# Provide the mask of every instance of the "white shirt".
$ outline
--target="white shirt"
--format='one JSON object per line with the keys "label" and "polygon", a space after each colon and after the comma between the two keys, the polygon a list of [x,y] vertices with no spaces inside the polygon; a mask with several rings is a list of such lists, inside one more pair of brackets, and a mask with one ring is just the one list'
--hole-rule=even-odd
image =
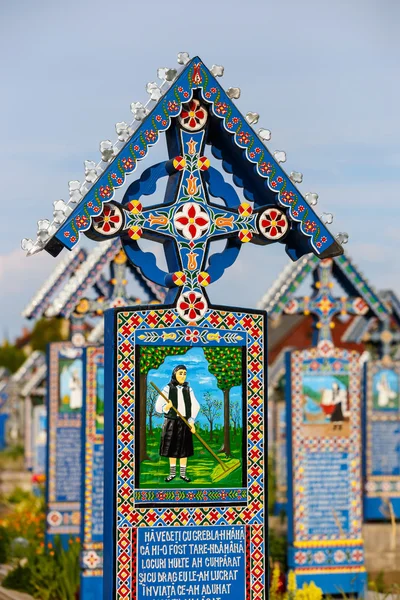
{"label": "white shirt", "polygon": [[[194,394],[193,390],[189,386],[189,390],[191,402],[191,418],[187,420],[192,424],[195,420],[200,410],[200,406]],[[183,388],[180,384],[177,387],[177,409],[182,416],[186,417],[186,409],[184,400],[183,395]],[[160,395],[159,395],[156,402],[155,409],[157,413],[162,413],[169,412],[164,410],[167,403],[165,399]],[[169,385],[166,385],[162,391],[164,395],[168,398],[169,396]]]}

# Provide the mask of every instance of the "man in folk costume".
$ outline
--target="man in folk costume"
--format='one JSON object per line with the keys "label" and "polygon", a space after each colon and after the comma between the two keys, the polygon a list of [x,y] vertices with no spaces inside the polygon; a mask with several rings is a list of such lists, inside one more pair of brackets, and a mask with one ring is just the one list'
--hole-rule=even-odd
{"label": "man in folk costume", "polygon": [[[194,422],[200,410],[200,406],[186,379],[187,369],[185,365],[178,365],[173,370],[169,384],[161,392],[169,399],[168,403],[160,394],[157,399],[155,409],[159,413],[164,414],[164,421],[160,444],[160,456],[169,457],[170,473],[165,481],[170,483],[176,476],[176,467],[177,459],[180,459],[180,478],[186,482],[190,482],[190,478],[186,476],[187,458],[194,454],[193,443],[193,434],[195,430]],[[175,411],[173,407],[190,423],[190,429],[182,420]]]}

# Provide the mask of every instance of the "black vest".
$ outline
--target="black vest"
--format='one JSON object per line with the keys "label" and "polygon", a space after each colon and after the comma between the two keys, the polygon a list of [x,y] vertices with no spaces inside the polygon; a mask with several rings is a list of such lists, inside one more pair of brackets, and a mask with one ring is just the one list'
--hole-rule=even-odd
{"label": "black vest", "polygon": [[[191,404],[190,391],[189,386],[185,386],[182,388],[183,392],[183,396],[185,407],[186,415],[186,419],[191,419]],[[169,388],[169,392],[168,397],[172,404],[177,410],[178,406],[178,392],[177,387],[170,385]],[[173,419],[179,418],[175,411],[171,408],[168,413],[165,414],[166,418]]]}

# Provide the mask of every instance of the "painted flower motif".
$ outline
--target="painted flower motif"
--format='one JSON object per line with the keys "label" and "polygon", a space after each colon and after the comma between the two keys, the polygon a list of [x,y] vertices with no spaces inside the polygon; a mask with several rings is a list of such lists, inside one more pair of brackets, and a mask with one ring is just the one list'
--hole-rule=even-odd
{"label": "painted flower motif", "polygon": [[153,130],[146,130],[144,135],[145,135],[146,140],[150,143],[152,143],[156,141],[157,137],[157,135],[155,131]]}
{"label": "painted flower motif", "polygon": [[92,208],[93,206],[93,204],[90,200],[87,204],[88,208]]}
{"label": "painted flower motif", "polygon": [[110,187],[108,186],[101,186],[99,190],[100,196],[104,198],[108,198],[112,195],[112,191]]}
{"label": "painted flower motif", "polygon": [[207,99],[211,98],[211,93],[210,92],[206,92],[205,95]]}
{"label": "painted flower motif", "polygon": [[319,551],[315,553],[313,557],[315,562],[318,564],[322,564],[326,559],[326,555],[323,551]]}
{"label": "painted flower motif", "polygon": [[233,117],[232,120],[233,123],[236,124],[239,122],[239,118],[237,117]]}
{"label": "painted flower motif", "polygon": [[136,145],[135,144],[134,149],[136,152],[139,151],[139,147],[140,146]]}
{"label": "painted flower motif", "polygon": [[272,181],[271,184],[271,185],[274,189],[277,185],[276,181]]}
{"label": "painted flower motif", "polygon": [[93,550],[84,553],[83,556],[83,562],[85,566],[89,569],[95,569],[101,563],[101,559],[99,555]]}
{"label": "painted flower motif", "polygon": [[162,119],[161,115],[157,115],[155,118],[157,122],[160,122]]}
{"label": "painted flower motif", "polygon": [[270,163],[262,162],[260,166],[260,171],[264,174],[269,175],[272,171],[272,166]]}
{"label": "painted flower motif", "polygon": [[289,203],[290,205],[295,199],[295,195],[293,192],[285,191],[281,194],[281,199],[285,202]]}
{"label": "painted flower motif", "polygon": [[210,89],[211,93],[215,94],[217,91],[218,90],[214,87],[213,87],[211,88]]}
{"label": "painted flower motif", "polygon": [[192,492],[187,492],[187,496],[189,500],[194,500],[195,496],[196,495]]}
{"label": "painted flower motif", "polygon": [[228,128],[231,129],[232,129],[233,125],[230,121],[227,125]]}
{"label": "painted flower motif", "polygon": [[283,178],[280,176],[278,176],[277,179],[278,182],[281,183],[283,182]]}
{"label": "painted flower motif", "polygon": [[75,243],[77,239],[75,236],[71,236],[70,239],[71,243]]}
{"label": "painted flower motif", "polygon": [[167,121],[165,120],[162,121],[162,126],[165,127],[167,126]]}
{"label": "painted flower motif", "polygon": [[100,208],[97,206],[96,205],[93,209],[94,212],[97,213],[99,212]]}
{"label": "painted flower motif", "polygon": [[342,550],[337,550],[334,554],[334,561],[337,563],[343,563],[346,559],[346,555],[344,551]]}
{"label": "painted flower motif", "polygon": [[304,226],[307,233],[314,233],[316,230],[316,223],[313,221],[307,220],[306,222],[305,220]]}
{"label": "painted flower motif", "polygon": [[166,498],[166,493],[163,491],[158,491],[156,494],[157,499],[160,500],[165,500]]}
{"label": "painted flower motif", "polygon": [[[173,101],[169,101],[167,107],[169,112],[176,112],[179,108],[177,102]],[[180,91],[183,89],[181,88],[178,90]]]}
{"label": "painted flower motif", "polygon": [[295,553],[295,561],[296,563],[301,565],[306,563],[307,559],[307,555],[305,552],[299,551]]}
{"label": "painted flower motif", "polygon": [[141,155],[139,156],[144,156],[145,155],[145,151],[143,150],[141,150],[139,154]]}
{"label": "painted flower motif", "polygon": [[322,238],[321,236],[321,241],[322,243],[326,243],[327,241],[327,239],[324,235]]}
{"label": "painted flower motif", "polygon": [[77,216],[75,219],[76,224],[78,228],[82,228],[87,226],[88,222],[88,217],[87,219],[86,215],[80,215],[82,216]]}
{"label": "painted flower motif", "polygon": [[317,242],[316,245],[319,249],[322,245],[321,242]]}
{"label": "painted flower motif", "polygon": [[122,162],[122,165],[125,170],[129,170],[132,169],[134,164],[132,159],[130,158],[123,158],[121,162]]}
{"label": "painted flower motif", "polygon": [[261,149],[257,147],[255,150],[256,154],[260,154],[261,153]]}
{"label": "painted flower motif", "polygon": [[108,235],[112,235],[114,233],[119,229],[122,222],[122,216],[120,210],[112,204],[110,205],[105,205],[102,214],[97,217],[94,217],[93,221],[95,230],[100,233]]}
{"label": "painted flower motif", "polygon": [[183,105],[182,111],[179,120],[182,126],[187,130],[196,131],[202,128],[207,120],[207,114],[206,110],[202,107],[200,103],[197,99],[194,99],[188,104]]}
{"label": "painted flower motif", "polygon": [[118,178],[117,180],[117,184],[120,185],[122,185],[123,181],[123,180],[122,178]]}
{"label": "painted flower motif", "polygon": [[220,493],[220,497],[223,501],[224,500],[227,498],[227,494],[226,492],[222,490]]}
{"label": "painted flower motif", "polygon": [[111,176],[112,179],[116,179],[117,178],[117,174],[116,173],[112,173]]}
{"label": "painted flower motif", "polygon": [[254,152],[250,152],[249,155],[250,158],[253,159],[255,158],[255,154]]}
{"label": "painted flower motif", "polygon": [[260,233],[268,239],[276,240],[282,237],[287,231],[289,226],[288,221],[286,216],[283,212],[275,208],[271,208],[266,210],[261,214],[259,223]]}
{"label": "painted flower motif", "polygon": [[225,115],[226,114],[228,110],[228,106],[226,103],[222,102],[217,102],[216,105],[216,112],[221,115]]}
{"label": "painted flower motif", "polygon": [[241,144],[243,144],[247,145],[250,141],[250,134],[247,132],[243,131],[238,134],[238,139]]}
{"label": "painted flower motif", "polygon": [[178,232],[185,238],[191,240],[199,238],[208,231],[210,224],[210,219],[208,213],[201,207],[193,202],[189,202],[182,205],[182,206],[176,213],[174,217],[174,225]]}
{"label": "painted flower motif", "polygon": [[68,238],[70,236],[70,232],[69,231],[65,231],[64,233],[64,237]]}
{"label": "painted flower motif", "polygon": [[362,562],[364,557],[363,551],[359,549],[356,549],[352,551],[352,560],[355,562]]}
{"label": "painted flower motif", "polygon": [[190,97],[189,96],[189,93],[188,92],[184,92],[183,96],[186,98]]}
{"label": "painted flower motif", "polygon": [[298,211],[294,210],[293,212],[293,216],[296,217],[300,216],[299,215]]}
{"label": "painted flower motif", "polygon": [[205,313],[207,309],[207,305],[205,299],[201,293],[192,291],[187,293],[183,294],[178,301],[177,309],[182,318],[187,321],[196,321],[200,319]]}
{"label": "painted flower motif", "polygon": [[301,213],[304,212],[305,208],[303,205],[301,205],[298,207],[298,211]]}
{"label": "painted flower motif", "polygon": [[185,340],[186,342],[197,343],[199,340],[199,332],[198,330],[194,330],[186,329],[185,332]]}

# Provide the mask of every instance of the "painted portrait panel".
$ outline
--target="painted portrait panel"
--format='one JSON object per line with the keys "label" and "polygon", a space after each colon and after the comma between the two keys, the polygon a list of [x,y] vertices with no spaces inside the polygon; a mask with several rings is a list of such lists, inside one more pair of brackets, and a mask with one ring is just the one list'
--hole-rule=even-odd
{"label": "painted portrait panel", "polygon": [[96,434],[104,434],[104,365],[98,365],[96,371]]}
{"label": "painted portrait panel", "polygon": [[302,383],[303,407],[303,424],[312,435],[326,435],[333,434],[348,435],[349,431],[349,426],[350,411],[348,387],[348,375],[342,374],[320,373],[309,373],[304,375]]}
{"label": "painted portrait panel", "polygon": [[392,369],[381,369],[373,376],[373,410],[380,412],[398,412],[400,408],[399,381],[398,374]]}
{"label": "painted portrait panel", "polygon": [[65,414],[78,412],[82,409],[83,397],[83,367],[82,358],[69,357],[61,354],[59,361],[59,412]]}

